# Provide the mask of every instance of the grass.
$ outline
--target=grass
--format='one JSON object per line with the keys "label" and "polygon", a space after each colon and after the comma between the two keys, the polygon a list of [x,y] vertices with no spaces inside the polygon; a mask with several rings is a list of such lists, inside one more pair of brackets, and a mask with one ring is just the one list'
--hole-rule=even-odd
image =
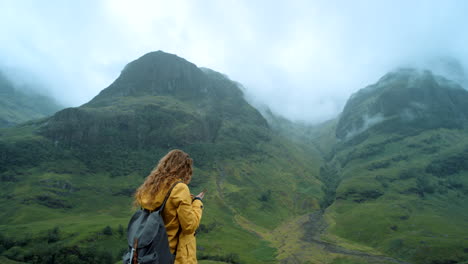
{"label": "grass", "polygon": [[[332,162],[349,159],[341,170],[342,179],[337,189],[338,200],[327,210],[326,218],[331,225],[323,239],[349,249],[380,255],[385,254],[421,263],[446,259],[448,252],[458,259],[462,258],[466,242],[459,237],[466,236],[466,197],[458,190],[439,186],[438,181],[448,181],[426,173],[425,169],[435,156],[425,150],[436,147],[439,159],[461,151],[467,146],[464,131],[441,129],[398,140],[389,140],[388,136],[377,135],[354,147],[341,147]],[[319,202],[323,194],[322,185],[318,178],[322,158],[317,154],[278,137],[269,142],[260,142],[257,147],[269,155],[254,154],[215,161],[210,166],[196,167],[192,189],[193,194],[208,188],[202,224],[207,228],[197,236],[200,257],[209,258],[237,255],[241,263],[273,263],[293,257],[314,263],[360,263],[358,258],[326,252],[301,240],[301,224],[294,219],[319,208]],[[131,215],[131,192],[142,182],[144,175],[132,173],[116,177],[104,172],[90,172],[85,163],[66,155],[64,160],[43,162],[32,168],[18,170],[17,182],[4,182],[1,207],[0,234],[21,239],[31,238],[32,244],[25,246],[26,250],[56,227],[60,228],[61,246],[88,245],[101,250],[112,248],[111,253],[117,260],[125,245],[125,238],[115,233],[119,226],[125,227]],[[410,173],[419,171],[424,173],[437,188],[423,197],[415,191],[417,186],[416,175]],[[8,130],[9,136],[21,142],[21,133],[31,135],[26,126],[18,135]],[[449,176],[466,184],[465,171]],[[115,234],[110,236],[101,234],[105,226],[110,226]],[[49,203],[56,203],[70,207],[53,208]],[[365,156],[377,147],[381,149],[376,154]],[[45,202],[38,201],[37,196],[49,197]],[[390,166],[381,166],[387,162]]]}
{"label": "grass", "polygon": [[[270,240],[258,236],[256,232],[275,228],[283,222],[295,216],[317,208],[321,193],[320,184],[313,169],[321,163],[319,156],[312,160],[305,154],[303,149],[291,145],[282,138],[258,147],[268,151],[268,156],[254,154],[243,157],[216,161],[211,167],[196,167],[191,191],[196,194],[204,188],[208,189],[202,223],[207,229],[197,235],[199,257],[210,258],[237,255],[241,263],[276,263],[277,250]],[[104,172],[90,172],[85,163],[66,155],[62,160],[46,161],[32,168],[18,168],[17,182],[4,182],[0,208],[0,233],[5,236],[30,241],[23,247],[26,251],[33,250],[36,243],[46,236],[55,228],[60,229],[60,240],[57,245],[64,247],[79,245],[109,252],[116,260],[125,246],[125,238],[115,233],[121,225],[125,229],[132,213],[130,196],[145,176],[134,173],[116,177]],[[113,229],[113,235],[103,235],[103,230],[107,225]],[[251,223],[249,227],[238,221],[241,217]],[[48,197],[44,201],[39,197]]]}
{"label": "grass", "polygon": [[[467,257],[466,253],[468,233],[467,214],[467,187],[468,171],[462,171],[457,174],[438,177],[426,172],[426,167],[435,159],[443,159],[464,150],[468,145],[468,138],[465,130],[436,129],[394,141],[388,141],[390,135],[374,135],[363,143],[356,146],[342,148],[334,158],[344,160],[351,158],[341,170],[343,179],[337,190],[338,199],[327,211],[327,217],[333,222],[329,230],[331,236],[336,235],[354,243],[358,243],[369,246],[387,254],[418,263],[428,263],[437,261],[460,260]],[[379,146],[378,153],[370,155],[365,155],[372,145]],[[461,182],[455,188],[447,183],[451,181]],[[370,191],[378,192],[378,195],[372,195]]]}
{"label": "grass", "polygon": [[[424,152],[426,147],[438,147],[439,158],[464,150],[464,144],[452,144],[456,142],[465,142],[464,131],[438,130],[384,144],[378,154],[370,156],[365,155],[372,145],[377,146],[389,138],[378,136],[372,137],[364,144],[351,148],[343,147],[331,162],[337,162],[341,159],[353,157],[341,170],[343,178],[337,189],[337,197],[342,197],[327,210],[326,217],[330,226],[323,239],[346,248],[379,255],[386,254],[416,262],[444,260],[448,252],[461,259],[467,243],[462,238],[467,231],[465,201],[459,190],[441,189],[428,194],[424,198],[414,191],[417,185],[414,175],[402,176],[402,171],[424,170],[433,155]],[[318,169],[322,163],[320,155],[311,156],[304,149],[278,137],[271,142],[261,144],[258,148],[265,150],[268,156],[253,154],[243,157],[215,161],[210,167],[196,168],[192,189],[193,194],[208,187],[202,224],[207,228],[197,236],[200,257],[209,258],[237,255],[241,263],[273,263],[293,257],[314,263],[364,263],[362,259],[324,251],[301,240],[301,224],[294,219],[319,208],[319,202],[323,194]],[[32,242],[26,250],[56,227],[60,228],[61,246],[84,245],[93,246],[100,250],[112,249],[111,253],[117,260],[125,245],[125,238],[115,233],[119,226],[125,227],[131,215],[131,193],[142,181],[144,175],[133,173],[117,177],[104,173],[90,173],[84,163],[68,157],[64,160],[46,162],[33,168],[20,170],[19,182],[3,182],[0,224],[0,234],[21,239],[31,238]],[[49,204],[38,201],[37,196],[49,196],[48,202],[60,202],[71,207],[51,208]],[[110,226],[115,234],[110,236],[101,234],[105,226]],[[379,168],[372,165],[390,161],[391,166]],[[427,174],[434,184],[443,179]],[[450,176],[465,180],[464,172]],[[376,197],[370,191],[377,191],[383,194]],[[409,158],[397,158],[405,153]],[[427,255],[427,248],[431,248],[431,254]],[[12,133],[11,137],[22,138]]]}
{"label": "grass", "polygon": [[24,264],[24,262],[18,262],[7,258],[2,256],[0,256],[0,263],[5,264]]}

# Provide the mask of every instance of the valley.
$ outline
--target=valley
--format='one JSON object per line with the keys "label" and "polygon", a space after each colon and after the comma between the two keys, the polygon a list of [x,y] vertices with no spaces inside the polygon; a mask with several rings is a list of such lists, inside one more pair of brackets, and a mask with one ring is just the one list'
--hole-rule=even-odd
{"label": "valley", "polygon": [[351,96],[342,113],[335,119],[316,125],[294,123],[271,112],[260,112],[246,100],[238,84],[222,74],[196,65],[172,54],[158,51],[149,53],[128,64],[117,79],[89,102],[79,107],[67,108],[40,119],[34,118],[0,129],[0,260],[6,263],[117,263],[125,248],[125,229],[132,212],[132,195],[155,164],[170,149],[181,148],[193,157],[195,169],[190,187],[193,194],[208,188],[202,224],[197,235],[199,263],[279,263],[356,264],[360,263],[439,264],[464,263],[468,258],[468,91],[455,83],[430,72],[411,69],[395,70]]}

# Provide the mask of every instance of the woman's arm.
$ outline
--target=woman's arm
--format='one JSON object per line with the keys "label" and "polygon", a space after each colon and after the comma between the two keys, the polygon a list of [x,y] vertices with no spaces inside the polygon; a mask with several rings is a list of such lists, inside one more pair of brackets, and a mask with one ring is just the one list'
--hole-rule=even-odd
{"label": "woman's arm", "polygon": [[177,213],[180,224],[182,228],[182,233],[186,234],[190,234],[195,232],[199,225],[202,215],[203,204],[202,201],[197,199],[192,202],[192,200],[188,186],[186,184],[180,183],[174,188],[171,195],[175,204],[177,205]]}

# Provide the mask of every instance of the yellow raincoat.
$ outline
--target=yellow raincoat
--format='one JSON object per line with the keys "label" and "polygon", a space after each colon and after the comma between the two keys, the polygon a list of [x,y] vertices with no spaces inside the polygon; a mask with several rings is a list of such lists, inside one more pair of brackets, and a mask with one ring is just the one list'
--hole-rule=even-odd
{"label": "yellow raincoat", "polygon": [[[170,249],[173,254],[177,246],[177,248],[175,264],[197,264],[196,251],[196,240],[194,234],[199,225],[202,215],[203,203],[199,200],[192,200],[188,186],[184,183],[178,183],[173,189],[169,198],[166,203],[163,213],[163,217],[168,237]],[[152,211],[161,206],[168,191],[169,190],[164,190],[154,197],[147,197],[143,196],[139,203],[144,208]]]}

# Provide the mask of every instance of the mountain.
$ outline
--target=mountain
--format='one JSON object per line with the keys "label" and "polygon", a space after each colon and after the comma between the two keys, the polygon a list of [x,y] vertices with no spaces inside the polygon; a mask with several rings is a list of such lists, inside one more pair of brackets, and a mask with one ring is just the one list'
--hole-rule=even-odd
{"label": "mountain", "polygon": [[336,132],[337,137],[341,139],[349,138],[375,125],[376,129],[409,133],[418,133],[427,129],[442,128],[463,128],[468,124],[468,92],[459,85],[440,76],[435,76],[429,71],[421,71],[413,69],[401,69],[394,72],[388,73],[375,84],[360,90],[349,99],[339,119]]}
{"label": "mountain", "polygon": [[9,127],[23,122],[48,116],[63,108],[51,98],[34,92],[29,87],[19,87],[9,80],[6,75],[0,71],[0,127]]}
{"label": "mountain", "polygon": [[[151,151],[158,149],[165,152],[169,148],[184,148],[196,158],[198,165],[202,166],[216,158],[231,157],[245,152],[252,153],[258,152],[255,145],[271,140],[267,123],[261,115],[243,99],[243,95],[237,85],[221,74],[210,70],[201,70],[191,63],[179,57],[159,51],[147,54],[126,66],[117,80],[88,103],[78,108],[69,108],[61,111],[49,119],[41,129],[40,134],[66,148],[77,147],[83,152],[83,158],[90,157],[90,153],[114,153],[122,149],[136,151]],[[151,157],[148,163],[152,165],[155,161]],[[99,163],[96,167],[103,167]]]}
{"label": "mountain", "polygon": [[2,193],[0,199],[0,251],[3,256],[13,260],[38,263],[113,263],[118,260],[126,246],[124,229],[131,215],[132,194],[163,155],[173,148],[183,149],[193,157],[195,168],[191,189],[195,193],[207,187],[208,191],[202,225],[197,236],[199,259],[221,261],[231,263],[275,263],[278,248],[269,233],[288,220],[318,209],[323,194],[317,175],[322,160],[318,152],[303,148],[274,132],[260,113],[246,102],[238,85],[223,74],[197,66],[175,55],[159,51],[149,53],[128,64],[114,82],[89,102],[79,107],[64,109],[47,118],[0,130],[0,169]]}
{"label": "mountain", "polygon": [[384,76],[377,83],[360,90],[350,98],[336,122],[336,127],[328,126],[330,134],[336,134],[337,142],[327,157],[327,161],[322,165],[320,175],[325,187],[325,217],[329,227],[323,237],[349,248],[349,245],[362,246],[364,250],[380,252],[411,263],[464,263],[468,258],[468,133],[467,125],[468,108],[468,92],[457,84],[431,72],[411,69],[400,69]]}

